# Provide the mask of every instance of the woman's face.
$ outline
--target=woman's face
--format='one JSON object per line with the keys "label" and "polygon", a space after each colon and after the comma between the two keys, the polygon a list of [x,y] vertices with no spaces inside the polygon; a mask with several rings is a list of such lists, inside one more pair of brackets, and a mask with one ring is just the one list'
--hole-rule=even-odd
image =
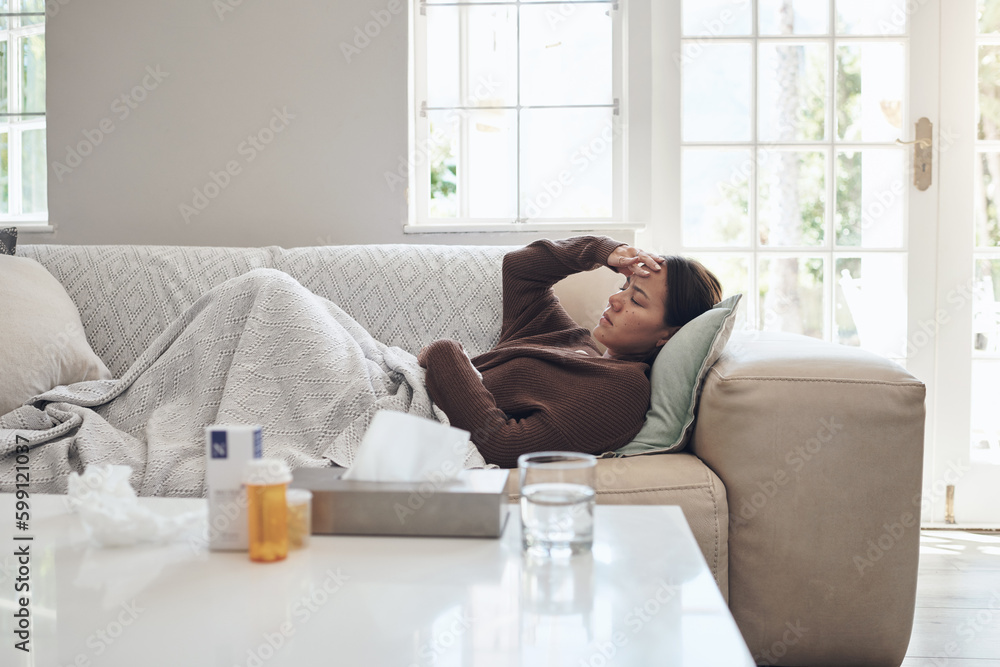
{"label": "woman's face", "polygon": [[615,358],[641,360],[656,347],[662,345],[679,328],[665,326],[666,267],[661,265],[661,271],[651,271],[649,276],[633,275],[625,279],[625,284],[621,290],[609,297],[608,306],[593,333],[594,337],[607,348],[608,356]]}

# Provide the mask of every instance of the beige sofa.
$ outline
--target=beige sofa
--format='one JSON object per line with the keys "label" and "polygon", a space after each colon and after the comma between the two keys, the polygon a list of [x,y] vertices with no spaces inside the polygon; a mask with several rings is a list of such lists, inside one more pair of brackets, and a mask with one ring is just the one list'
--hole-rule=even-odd
{"label": "beige sofa", "polygon": [[[916,584],[924,415],[924,386],[899,366],[857,349],[786,334],[736,333],[704,384],[692,443],[681,453],[600,460],[598,475],[599,503],[680,505],[753,655],[759,664],[812,665],[900,665],[910,639]],[[458,338],[472,354],[487,350],[498,337],[501,306],[499,274],[503,248],[428,246],[350,246],[294,249],[264,248],[245,249],[35,245],[18,247],[18,255],[36,258],[62,282],[79,309],[89,341],[117,378],[165,326],[210,287],[255,268],[270,267],[287,272],[311,290],[336,302],[382,341],[414,351],[439,336]],[[606,270],[573,277],[557,286],[557,292],[575,319],[588,325],[595,321],[620,277]],[[359,270],[361,265],[374,276],[369,282]],[[516,498],[516,482],[508,490]]]}

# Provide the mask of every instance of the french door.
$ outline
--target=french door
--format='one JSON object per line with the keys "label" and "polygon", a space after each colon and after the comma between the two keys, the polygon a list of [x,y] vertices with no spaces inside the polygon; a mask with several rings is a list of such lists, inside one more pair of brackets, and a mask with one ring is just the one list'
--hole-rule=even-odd
{"label": "french door", "polygon": [[918,377],[930,377],[936,390],[928,401],[929,417],[928,455],[925,461],[925,498],[930,498],[928,518],[935,524],[953,521],[959,525],[1000,527],[1000,223],[1000,62],[1000,3],[996,0],[939,0],[937,25],[926,25],[927,32],[941,35],[934,54],[938,56],[940,132],[935,138],[939,145],[939,200],[933,226],[936,249],[936,316],[944,315],[936,341],[934,359],[923,359]]}
{"label": "french door", "polygon": [[[653,35],[653,109],[653,180],[666,186],[653,193],[653,217],[667,222],[650,233],[649,244],[699,257],[720,276],[728,292],[746,293],[746,328],[789,331],[864,348],[900,363],[928,386],[923,523],[1000,526],[1000,187],[1000,0],[668,0],[651,4]],[[929,144],[917,138],[918,131],[929,128]]]}

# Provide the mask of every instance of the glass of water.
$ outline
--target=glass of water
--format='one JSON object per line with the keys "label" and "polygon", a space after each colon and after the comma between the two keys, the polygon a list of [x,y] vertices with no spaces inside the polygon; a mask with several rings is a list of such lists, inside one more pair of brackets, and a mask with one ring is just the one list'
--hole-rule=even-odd
{"label": "glass of water", "polygon": [[520,505],[522,529],[522,547],[533,555],[560,557],[587,552],[591,549],[593,538],[596,458],[588,454],[569,452],[538,452],[520,456],[518,461],[521,495]]}

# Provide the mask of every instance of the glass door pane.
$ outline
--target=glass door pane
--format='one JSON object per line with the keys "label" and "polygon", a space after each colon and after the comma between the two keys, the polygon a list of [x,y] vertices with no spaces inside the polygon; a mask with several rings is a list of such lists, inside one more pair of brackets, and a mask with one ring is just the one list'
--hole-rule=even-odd
{"label": "glass door pane", "polygon": [[974,225],[973,268],[971,281],[972,315],[971,431],[969,441],[969,455],[972,463],[1000,465],[1000,379],[1000,213],[997,209],[998,187],[1000,183],[1000,46],[995,35],[1000,19],[1000,2],[980,0],[977,9],[977,22],[981,35],[977,38],[976,147],[974,158]]}
{"label": "glass door pane", "polygon": [[[971,431],[969,441],[969,455],[972,463],[997,466],[994,479],[1000,481],[1000,390],[1000,223],[997,210],[998,182],[1000,178],[1000,45],[995,34],[1000,12],[1000,3],[996,0],[980,0],[977,4],[977,26],[980,33],[977,39],[976,146],[973,158],[974,188],[973,214],[974,218],[973,261],[971,284],[972,299],[971,384]],[[994,520],[1000,521],[1000,511]]]}
{"label": "glass door pane", "polygon": [[[681,246],[703,258],[710,269],[736,278],[735,261],[746,267],[745,288],[748,327],[797,333],[874,350],[896,359],[903,357],[907,307],[906,256],[906,148],[893,143],[903,135],[908,47],[905,20],[900,29],[872,32],[899,5],[892,2],[839,3],[836,12],[832,0],[758,0],[751,4],[757,20],[743,26],[733,3],[681,0],[683,30],[678,60],[680,70]],[[879,301],[893,303],[894,326],[883,326],[888,310],[874,307]],[[868,251],[893,251],[874,257]],[[882,281],[878,276],[897,270]]]}

